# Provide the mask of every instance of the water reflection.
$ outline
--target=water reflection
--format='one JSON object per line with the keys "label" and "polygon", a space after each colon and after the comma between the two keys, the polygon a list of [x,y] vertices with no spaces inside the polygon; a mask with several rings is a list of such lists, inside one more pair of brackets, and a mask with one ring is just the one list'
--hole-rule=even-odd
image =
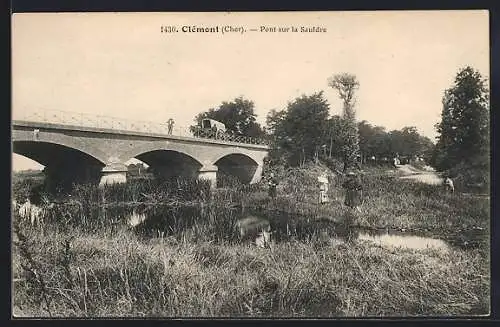
{"label": "water reflection", "polygon": [[236,226],[238,221],[250,216],[268,221],[271,229],[273,242],[285,242],[293,239],[301,241],[325,241],[331,244],[347,244],[361,240],[371,241],[381,246],[392,248],[405,248],[418,250],[431,248],[445,250],[449,249],[449,244],[444,240],[414,235],[397,231],[387,230],[368,231],[353,227],[353,218],[348,211],[341,219],[342,223],[337,223],[330,219],[311,219],[294,214],[280,211],[253,209],[239,207],[227,208],[208,208],[199,203],[194,205],[171,206],[161,205],[145,205],[107,208],[107,214],[118,217],[141,234],[153,236],[162,231],[167,235],[177,234],[202,222],[213,226],[218,224],[217,230],[224,233],[218,236],[227,240],[236,239],[239,235]]}
{"label": "water reflection", "polygon": [[451,246],[444,240],[420,236],[393,230],[364,230],[353,226],[354,219],[351,212],[346,213],[340,223],[336,223],[332,220],[328,219],[309,219],[292,214],[275,211],[273,212],[261,212],[256,214],[269,220],[273,234],[273,240],[279,242],[291,239],[304,240],[328,240],[330,244],[347,244],[361,240],[371,241],[378,245],[390,248],[403,248],[421,250],[430,248],[444,250],[448,250]]}
{"label": "water reflection", "polygon": [[445,251],[449,250],[449,245],[443,240],[406,234],[394,231],[380,233],[359,233],[358,239],[363,240],[371,241],[381,246],[393,248],[403,248],[419,250],[427,249],[431,248],[434,249],[445,250]]}

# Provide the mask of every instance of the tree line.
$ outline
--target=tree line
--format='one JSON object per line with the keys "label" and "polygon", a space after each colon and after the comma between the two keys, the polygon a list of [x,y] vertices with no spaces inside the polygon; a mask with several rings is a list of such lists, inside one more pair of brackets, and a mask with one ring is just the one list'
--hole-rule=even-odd
{"label": "tree line", "polygon": [[225,124],[227,130],[236,135],[268,138],[271,142],[270,157],[271,162],[288,166],[300,166],[309,161],[335,158],[344,163],[344,169],[349,169],[374,159],[391,158],[395,156],[408,157],[420,157],[440,171],[455,173],[474,170],[484,172],[489,170],[489,98],[485,79],[470,66],[459,70],[453,86],[444,91],[442,117],[441,122],[436,125],[438,135],[436,144],[429,138],[420,134],[415,126],[406,126],[399,130],[388,131],[382,126],[375,126],[365,120],[357,122],[356,117],[356,93],[361,85],[355,76],[349,73],[335,74],[327,80],[327,85],[336,91],[343,103],[342,115],[330,115],[330,105],[324,96],[324,91],[298,97],[288,103],[286,107],[280,110],[273,109],[267,115],[265,128],[256,121],[255,107],[253,101],[239,97],[203,112],[196,116],[195,120],[198,125],[205,118],[215,119]]}

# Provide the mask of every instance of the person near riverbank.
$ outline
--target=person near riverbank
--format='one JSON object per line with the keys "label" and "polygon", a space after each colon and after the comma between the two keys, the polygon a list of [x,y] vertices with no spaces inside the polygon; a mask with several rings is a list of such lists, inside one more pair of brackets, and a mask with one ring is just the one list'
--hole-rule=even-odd
{"label": "person near riverbank", "polygon": [[329,201],[328,195],[329,183],[326,173],[324,173],[318,177],[319,189],[319,203],[321,204],[328,203]]}
{"label": "person near riverbank", "polygon": [[454,193],[454,184],[451,178],[450,177],[446,177],[443,182],[444,187],[446,192]]}
{"label": "person near riverbank", "polygon": [[268,195],[273,199],[275,199],[277,195],[277,188],[278,182],[276,178],[275,177],[274,173],[270,173],[269,179],[268,182],[269,189],[268,190]]}
{"label": "person near riverbank", "polygon": [[362,191],[363,187],[359,176],[355,173],[351,171],[347,173],[345,182],[341,185],[345,188],[346,192],[345,200],[344,204],[350,208],[360,211],[360,207],[362,198]]}
{"label": "person near riverbank", "polygon": [[174,121],[171,117],[167,122],[168,130],[168,134],[170,135],[172,134],[174,123]]}

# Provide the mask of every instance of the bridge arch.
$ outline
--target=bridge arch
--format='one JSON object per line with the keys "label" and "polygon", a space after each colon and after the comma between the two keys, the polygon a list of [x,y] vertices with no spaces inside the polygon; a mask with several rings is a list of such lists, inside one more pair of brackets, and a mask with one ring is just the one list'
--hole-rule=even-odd
{"label": "bridge arch", "polygon": [[107,162],[108,155],[103,151],[99,149],[94,147],[88,146],[84,143],[73,137],[62,135],[60,135],[56,140],[53,136],[50,140],[34,140],[32,135],[28,135],[22,134],[13,135],[13,148],[17,142],[28,142],[34,146],[37,144],[45,143],[52,144],[66,148],[76,150],[94,158],[104,164]]}
{"label": "bridge arch", "polygon": [[203,166],[203,163],[198,160],[195,153],[177,144],[160,145],[152,143],[153,144],[143,144],[125,152],[122,156],[122,160],[125,162],[133,158],[135,158],[145,163],[150,167],[149,169],[156,175],[164,177],[175,177],[179,176],[190,177],[196,177]]}
{"label": "bridge arch", "polygon": [[136,158],[141,155],[149,152],[160,151],[168,151],[177,152],[191,158],[197,162],[201,165],[203,164],[198,158],[196,152],[189,148],[180,144],[172,143],[163,144],[159,144],[152,142],[142,143],[128,150],[123,152],[120,156],[123,162],[125,162],[133,158]]}
{"label": "bridge arch", "polygon": [[252,152],[246,150],[238,147],[229,147],[221,149],[220,149],[215,152],[215,153],[211,158],[211,163],[214,164],[221,159],[227,156],[232,155],[240,155],[244,157],[246,157],[251,160],[256,164],[260,164],[260,158],[255,157],[252,153]]}
{"label": "bridge arch", "polygon": [[98,182],[100,178],[101,172],[105,164],[101,159],[74,147],[52,142],[25,140],[14,140],[12,149],[14,153],[18,154],[33,160],[44,166],[45,183],[48,191],[55,191],[59,189],[70,190],[74,182]]}
{"label": "bridge arch", "polygon": [[255,181],[256,175],[262,169],[262,165],[249,155],[240,151],[233,153],[229,152],[224,155],[218,155],[212,165],[218,166],[219,183],[223,185],[225,176],[231,176],[237,178],[242,184],[249,184]]}

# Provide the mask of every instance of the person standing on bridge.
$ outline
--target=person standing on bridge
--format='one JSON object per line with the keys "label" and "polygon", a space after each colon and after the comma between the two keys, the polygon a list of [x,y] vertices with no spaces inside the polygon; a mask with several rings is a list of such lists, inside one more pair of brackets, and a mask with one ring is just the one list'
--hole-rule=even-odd
{"label": "person standing on bridge", "polygon": [[171,135],[172,135],[173,128],[174,124],[174,121],[171,117],[167,122],[168,130],[168,134]]}

